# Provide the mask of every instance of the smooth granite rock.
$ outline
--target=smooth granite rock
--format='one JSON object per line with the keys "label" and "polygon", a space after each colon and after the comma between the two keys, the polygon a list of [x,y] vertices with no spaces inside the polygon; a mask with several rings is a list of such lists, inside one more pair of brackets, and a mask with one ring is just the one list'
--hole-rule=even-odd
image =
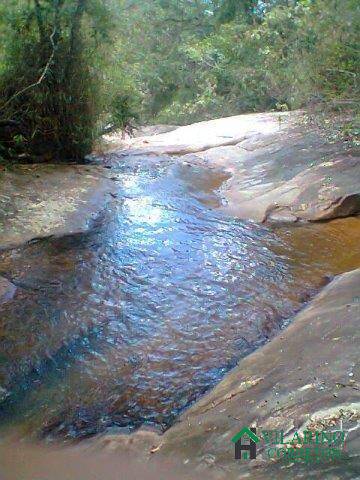
{"label": "smooth granite rock", "polygon": [[0,250],[20,245],[36,238],[66,235],[85,231],[91,227],[92,222],[105,207],[106,203],[112,197],[108,195],[114,187],[112,182],[106,177],[106,170],[96,166],[74,165],[42,165],[20,165],[0,172]]}
{"label": "smooth granite rock", "polygon": [[[117,451],[128,451],[130,455],[143,455],[144,461],[161,462],[170,458],[183,468],[184,474],[201,472],[205,478],[234,479],[250,478],[254,479],[331,478],[352,479],[355,471],[360,467],[359,441],[360,437],[359,331],[360,313],[360,269],[336,277],[303,311],[296,316],[290,326],[265,346],[242,360],[216,387],[182,415],[177,423],[163,435],[139,432],[132,435],[104,436],[95,440],[95,444]],[[268,429],[282,429],[290,439],[294,431],[312,428],[323,430],[331,428],[344,429],[346,436],[346,459],[339,462],[327,462],[310,464],[298,463],[289,466],[280,461],[270,461],[261,449],[256,460],[245,462],[234,459],[234,447],[230,439],[245,425]]]}
{"label": "smooth granite rock", "polygon": [[228,214],[244,219],[250,219],[260,222],[279,222],[318,221],[360,214],[360,160],[359,151],[350,148],[342,142],[331,143],[318,131],[312,131],[302,123],[301,111],[289,113],[272,113],[243,115],[208,121],[178,128],[172,132],[130,140],[123,151],[123,155],[156,154],[176,155],[179,161],[192,165],[199,164],[229,174],[230,179],[224,183],[220,191],[224,201],[223,210]]}
{"label": "smooth granite rock", "polygon": [[292,123],[299,114],[295,113],[291,116],[287,113],[260,113],[254,114],[240,115],[201,122],[176,128],[175,130],[161,134],[138,138],[131,140],[127,143],[127,147],[131,152],[131,154],[160,154],[181,155],[194,152],[199,152],[220,146],[233,145],[252,137],[257,134],[261,133],[269,135],[287,128],[288,121]]}

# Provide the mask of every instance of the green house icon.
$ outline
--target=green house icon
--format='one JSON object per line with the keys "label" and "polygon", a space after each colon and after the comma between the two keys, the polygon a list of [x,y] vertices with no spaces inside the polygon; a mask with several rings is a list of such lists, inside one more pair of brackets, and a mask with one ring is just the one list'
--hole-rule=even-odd
{"label": "green house icon", "polygon": [[[256,444],[261,440],[256,434],[256,427],[245,427],[237,433],[231,440],[235,445],[235,459],[248,459],[250,453],[250,459],[256,459]],[[247,444],[243,443],[242,444],[242,440],[245,436],[251,442]]]}
{"label": "green house icon", "polygon": [[244,435],[247,435],[250,439],[256,443],[257,443],[261,440],[260,439],[256,434],[256,430],[254,434],[253,430],[248,427],[245,427],[237,433],[231,440],[233,443],[237,443]]}

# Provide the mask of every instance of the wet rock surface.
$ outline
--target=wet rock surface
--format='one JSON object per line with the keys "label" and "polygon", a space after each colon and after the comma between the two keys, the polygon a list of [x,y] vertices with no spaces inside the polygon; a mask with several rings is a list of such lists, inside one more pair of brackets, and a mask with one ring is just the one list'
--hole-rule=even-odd
{"label": "wet rock surface", "polygon": [[[266,345],[245,358],[211,392],[196,403],[163,435],[143,428],[131,436],[116,432],[91,442],[90,448],[102,446],[111,451],[128,452],[129,458],[161,462],[171,457],[183,473],[183,478],[193,478],[197,475],[221,479],[253,478],[352,478],[359,469],[359,383],[358,358],[360,307],[360,269],[335,278],[296,318],[291,325]],[[360,165],[358,153],[339,143],[329,143],[318,134],[299,125],[299,113],[247,115],[197,124],[157,135],[133,139],[123,151],[112,154],[125,162],[145,154],[147,162],[162,162],[160,155],[174,155],[187,193],[199,195],[202,176],[187,174],[185,167],[202,172],[206,169],[222,179],[219,190],[224,200],[223,206],[205,188],[196,210],[204,204],[238,218],[273,223],[326,220],[360,213]],[[122,177],[123,191],[130,186],[130,193],[124,202],[129,214],[129,224],[136,228],[136,235],[125,225],[122,238],[116,241],[154,241],[153,231],[144,229],[144,225],[161,225],[162,198],[155,197],[160,188],[150,189],[145,202],[139,200],[139,186],[134,180],[133,170],[114,173],[101,167],[67,165],[61,166],[36,165],[15,167],[0,174],[0,249],[8,249],[38,238],[67,236],[87,231],[108,203],[122,194],[116,183]],[[289,433],[309,425],[320,425],[323,429],[329,424],[342,426],[347,432],[346,459],[340,463],[285,466],[279,462],[270,462],[261,451],[257,460],[245,465],[235,461],[231,437],[244,425],[281,429]],[[88,258],[80,250],[78,263],[72,264],[68,257],[74,240],[71,236],[65,249],[51,243],[44,270],[52,272],[54,255],[61,257],[60,283],[47,285],[50,276],[45,275],[40,306],[46,320],[49,309],[49,289],[72,284],[62,279],[64,263],[70,275],[77,265],[89,265]],[[39,247],[24,263],[20,253],[14,252],[15,257],[3,260],[9,271],[14,267],[13,277],[19,279],[19,291],[24,287],[23,264],[33,262],[35,272],[38,258],[44,259]],[[11,302],[18,297],[15,285],[0,277],[0,300],[9,319]],[[96,310],[95,319],[108,320],[119,307],[107,300]],[[94,392],[100,390],[91,369],[96,364],[110,366],[115,364],[101,356],[88,362],[90,383],[94,380]],[[70,338],[79,324],[79,317],[66,319]],[[22,294],[30,304],[38,293],[38,285]],[[100,251],[100,261],[112,254],[115,243],[109,242],[109,251]],[[132,272],[147,263],[136,261],[125,266]],[[0,387],[0,401],[7,400],[9,393],[6,385]],[[41,356],[48,356],[46,331],[42,327],[44,352]],[[176,212],[183,196],[182,192],[168,211]],[[67,298],[81,306],[76,297],[65,288]],[[87,307],[82,313],[91,326],[90,311]],[[254,244],[245,227],[244,237]],[[74,384],[85,377],[81,371]],[[103,283],[94,281],[94,291]],[[59,344],[54,341],[54,351],[60,350]],[[172,196],[165,190],[166,201]],[[189,264],[188,249],[184,260]],[[104,407],[99,403],[99,417]],[[51,291],[55,300],[59,293]],[[243,263],[235,258],[237,267]],[[58,306],[53,300],[54,313]],[[56,331],[56,322],[50,323]],[[304,236],[300,245],[309,237]]]}
{"label": "wet rock surface", "polygon": [[113,198],[109,194],[112,190],[112,181],[106,177],[107,171],[95,166],[73,165],[19,165],[0,172],[0,249],[10,248],[27,242],[36,238],[67,235],[87,231],[91,226],[92,222],[105,207],[107,202]]}
{"label": "wet rock surface", "polygon": [[[360,393],[358,355],[360,310],[360,269],[337,277],[299,314],[285,331],[265,346],[242,360],[220,383],[217,387],[182,415],[178,423],[168,430],[164,435],[136,433],[130,438],[122,435],[111,437],[111,450],[135,449],[154,462],[167,458],[176,459],[185,471],[201,472],[209,478],[229,479],[248,478],[254,479],[273,478],[334,478],[351,478],[360,467],[359,450]],[[280,461],[272,461],[267,458],[265,451],[260,450],[257,459],[248,463],[235,460],[231,438],[245,425],[254,426],[265,429],[282,429],[290,439],[293,432],[311,428],[325,430],[330,428],[344,429],[346,437],[345,446],[346,458],[341,461],[308,464],[300,463],[285,465]],[[95,443],[106,448],[110,439],[106,436]]]}
{"label": "wet rock surface", "polygon": [[[287,222],[324,220],[358,214],[360,210],[360,160],[358,151],[350,150],[342,143],[330,143],[319,134],[301,125],[301,112],[283,113],[250,114],[202,122],[184,127],[162,126],[146,127],[142,133],[148,135],[119,143],[112,154],[124,159],[129,156],[144,155],[160,161],[168,155],[176,155],[179,163],[197,167],[201,166],[217,171],[224,181],[220,191],[223,198],[223,209],[227,214],[243,219],[250,219],[260,222]],[[110,170],[93,165],[21,165],[0,171],[0,249],[16,246],[36,238],[65,235],[86,231],[107,202],[116,196]]]}
{"label": "wet rock surface", "polygon": [[[98,433],[114,426],[137,426],[154,421],[163,428],[172,424],[176,416],[211,387],[216,385],[241,358],[268,341],[323,285],[324,274],[335,274],[360,263],[360,246],[352,239],[360,230],[360,220],[346,219],[330,224],[307,225],[294,229],[274,230],[262,225],[234,220],[218,211],[218,198],[214,193],[225,178],[213,170],[179,164],[176,158],[158,158],[134,156],[118,161],[111,155],[110,176],[116,179],[117,196],[107,210],[105,218],[87,233],[45,239],[3,252],[0,256],[0,274],[12,281],[18,288],[17,296],[0,309],[1,350],[0,383],[10,394],[0,411],[3,427],[6,423],[52,438],[78,438]],[[311,244],[322,244],[322,254],[318,250]],[[304,235],[309,239],[305,249],[302,239]]]}
{"label": "wet rock surface", "polygon": [[260,222],[287,222],[324,220],[358,214],[360,210],[360,162],[359,151],[350,149],[341,142],[329,143],[320,133],[302,125],[300,112],[285,113],[251,114],[209,121],[179,128],[172,132],[154,136],[135,139],[128,144],[128,148],[137,153],[156,153],[182,155],[179,160],[193,164],[201,164],[211,168],[219,168],[229,173],[230,177],[221,190],[224,200],[224,210],[229,214],[244,219],[250,219]]}

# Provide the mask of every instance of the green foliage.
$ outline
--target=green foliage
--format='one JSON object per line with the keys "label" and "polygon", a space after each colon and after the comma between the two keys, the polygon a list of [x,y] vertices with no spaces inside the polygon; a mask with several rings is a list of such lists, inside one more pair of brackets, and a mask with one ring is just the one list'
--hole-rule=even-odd
{"label": "green foliage", "polygon": [[358,33],[360,29],[360,5],[356,0],[45,0],[9,0],[0,7],[0,155],[33,159],[81,159],[91,150],[93,142],[104,129],[125,127],[131,122],[148,123],[159,122],[181,124],[210,118],[255,111],[294,109],[318,102],[358,98],[357,76],[359,68]]}
{"label": "green foliage", "polygon": [[256,18],[256,14],[259,9],[259,2],[256,0],[225,0],[221,5],[218,11],[217,17],[220,24],[229,22],[234,21],[237,17],[248,22],[253,22]]}
{"label": "green foliage", "polygon": [[183,2],[169,2],[135,2],[137,7],[127,11],[124,28],[126,38],[120,38],[122,51],[126,60],[126,70],[138,88],[142,102],[141,116],[143,120],[176,123],[186,123],[202,119],[239,113],[272,109],[279,110],[299,108],[313,102],[358,95],[357,73],[359,68],[359,54],[357,39],[359,30],[360,6],[356,0],[278,0],[263,2],[249,0],[239,1],[227,0],[215,2],[193,2],[192,9]]}
{"label": "green foliage", "polygon": [[99,132],[99,119],[109,108],[110,99],[106,92],[106,85],[104,71],[108,65],[107,48],[113,23],[107,3],[100,0],[36,0],[32,2],[13,1],[6,11],[6,26],[3,33],[7,35],[5,48],[2,52],[0,76],[0,139],[9,157],[31,160],[80,160],[91,151],[93,143]]}

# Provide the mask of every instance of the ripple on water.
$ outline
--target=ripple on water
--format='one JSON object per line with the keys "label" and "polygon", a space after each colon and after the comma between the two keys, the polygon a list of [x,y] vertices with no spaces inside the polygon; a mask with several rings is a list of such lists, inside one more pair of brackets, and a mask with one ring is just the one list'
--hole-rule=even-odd
{"label": "ripple on water", "polygon": [[[115,168],[121,193],[103,225],[87,234],[43,241],[0,255],[0,272],[20,287],[14,301],[1,306],[0,384],[11,393],[0,410],[3,426],[16,426],[28,433],[58,434],[73,438],[92,434],[114,425],[139,425],[145,421],[167,426],[181,410],[218,382],[239,359],[267,341],[320,285],[324,274],[341,272],[349,255],[338,258],[346,242],[351,242],[343,223],[275,230],[225,217],[213,209],[220,202],[214,191],[227,176],[220,173],[172,163],[169,159],[160,165],[150,158],[137,158]],[[359,245],[353,244],[352,267],[360,260]],[[348,219],[349,229],[359,232],[359,221]]]}

